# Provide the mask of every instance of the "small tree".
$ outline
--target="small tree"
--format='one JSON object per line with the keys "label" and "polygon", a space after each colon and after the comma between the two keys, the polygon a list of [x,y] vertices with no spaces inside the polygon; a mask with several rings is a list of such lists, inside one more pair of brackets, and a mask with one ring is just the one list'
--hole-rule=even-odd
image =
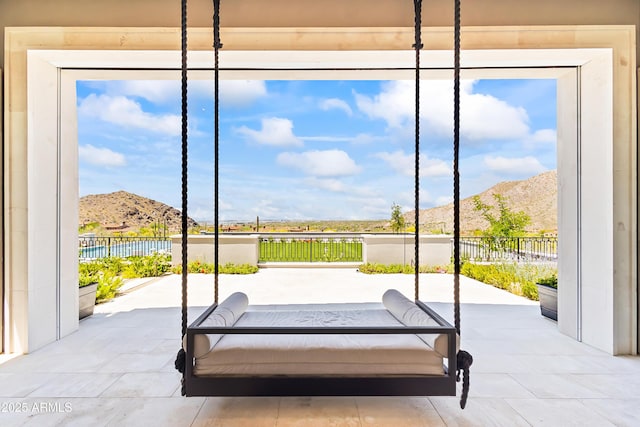
{"label": "small tree", "polygon": [[405,226],[405,220],[403,214],[402,216],[401,207],[394,202],[391,208],[391,218],[390,222],[391,228],[395,233],[397,233],[403,230]]}
{"label": "small tree", "polygon": [[482,202],[479,196],[473,196],[474,210],[481,213],[482,217],[489,222],[489,226],[481,233],[488,241],[492,248],[500,247],[503,248],[508,244],[507,240],[512,237],[517,237],[525,235],[525,227],[530,223],[531,219],[524,211],[515,212],[507,206],[507,201],[505,197],[497,193],[493,195],[496,202],[499,215],[497,217],[492,213],[495,207]]}

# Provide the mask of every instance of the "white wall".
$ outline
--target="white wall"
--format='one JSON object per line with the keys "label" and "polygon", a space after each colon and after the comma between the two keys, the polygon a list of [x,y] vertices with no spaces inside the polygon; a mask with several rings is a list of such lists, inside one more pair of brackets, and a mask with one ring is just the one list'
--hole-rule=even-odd
{"label": "white wall", "polygon": [[[415,236],[410,234],[400,234],[396,235],[363,235],[363,263],[395,264],[414,265],[415,261]],[[425,266],[433,266],[448,265],[451,261],[451,236],[441,235],[422,235],[420,239],[419,255],[420,259],[420,265]]]}
{"label": "white wall", "polygon": [[[219,240],[219,266],[228,263],[257,265],[259,253],[259,235],[220,235]],[[213,263],[215,254],[214,247],[214,235],[189,235],[187,241],[187,253],[189,261],[200,261],[206,263]],[[182,263],[182,235],[171,236],[172,244],[172,265],[178,265]]]}

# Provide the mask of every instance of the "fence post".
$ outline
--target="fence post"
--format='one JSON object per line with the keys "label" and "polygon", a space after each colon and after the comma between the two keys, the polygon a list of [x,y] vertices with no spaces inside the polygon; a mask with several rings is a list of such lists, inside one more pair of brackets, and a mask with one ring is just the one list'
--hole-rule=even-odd
{"label": "fence post", "polygon": [[107,237],[107,256],[110,257],[111,255],[111,237]]}

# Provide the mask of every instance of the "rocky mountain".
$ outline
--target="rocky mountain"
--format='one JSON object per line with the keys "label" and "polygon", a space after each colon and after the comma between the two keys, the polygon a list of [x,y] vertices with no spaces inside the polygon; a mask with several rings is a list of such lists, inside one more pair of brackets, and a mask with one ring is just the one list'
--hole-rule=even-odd
{"label": "rocky mountain", "polygon": [[[79,205],[79,226],[97,222],[103,228],[109,230],[122,230],[137,229],[141,227],[148,227],[154,224],[166,225],[168,231],[174,232],[181,229],[181,212],[174,208],[163,203],[124,191],[120,191],[107,194],[88,195],[80,198]],[[189,228],[198,225],[193,219],[188,218]]]}
{"label": "rocky mountain", "polygon": [[[531,232],[557,232],[557,175],[555,169],[538,175],[525,180],[501,182],[479,194],[480,198],[484,203],[495,206],[494,194],[499,193],[506,198],[507,206],[514,211],[523,211],[531,217],[531,223],[526,229]],[[427,229],[435,231],[440,230],[452,233],[453,227],[453,203],[447,205],[420,211],[420,223],[425,225]],[[460,204],[461,232],[466,233],[485,228],[489,225],[474,209],[472,197],[461,200]],[[415,213],[412,211],[405,214],[405,220],[409,223],[414,223]]]}

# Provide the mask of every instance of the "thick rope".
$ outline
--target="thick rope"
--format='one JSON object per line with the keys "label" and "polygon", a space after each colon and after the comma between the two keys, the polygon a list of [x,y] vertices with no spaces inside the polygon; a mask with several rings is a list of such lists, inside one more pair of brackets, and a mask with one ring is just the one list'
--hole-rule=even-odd
{"label": "thick rope", "polygon": [[214,243],[214,298],[215,304],[218,304],[219,294],[219,50],[222,46],[219,33],[220,25],[219,11],[220,5],[220,0],[214,0],[213,31],[214,40],[213,44],[214,52],[214,144]]}
{"label": "thick rope", "polygon": [[[187,0],[181,0],[181,108],[182,130],[181,128],[182,146],[182,211],[181,224],[182,240],[181,245],[182,267],[181,283],[182,299],[182,311],[181,336],[184,337],[186,333],[188,320],[187,305],[187,259],[188,217],[187,213],[188,167],[187,157],[188,153],[188,125],[187,100]],[[177,355],[175,363],[175,368],[183,374],[182,381],[182,394],[185,395],[184,382],[184,378],[186,359],[186,355],[184,349],[180,348]]]}
{"label": "thick rope", "polygon": [[421,12],[422,0],[414,0],[415,42],[413,46],[415,50],[415,139],[414,182],[414,191],[415,223],[414,238],[415,242],[414,247],[415,252],[414,257],[415,261],[414,266],[414,276],[415,300],[419,301],[419,270],[420,266],[419,251],[419,209],[420,157],[419,153],[420,145],[420,51],[423,46],[421,39]]}
{"label": "thick rope", "polygon": [[460,190],[459,167],[460,125],[460,0],[455,0],[454,56],[454,142],[453,153],[454,219],[454,308],[455,327],[458,334],[460,334],[460,294],[459,296],[460,254],[459,246],[460,238]]}
{"label": "thick rope", "polygon": [[[459,158],[460,140],[460,54],[461,44],[460,40],[461,26],[461,17],[460,8],[461,0],[455,0],[454,35],[454,158],[453,162],[454,178],[454,311],[455,327],[458,335],[461,335],[460,318],[460,200]],[[463,376],[463,384],[460,405],[463,410],[465,408],[470,385],[470,367],[474,361],[470,353],[460,349],[457,354],[457,381],[460,382],[460,373],[462,370]]]}

